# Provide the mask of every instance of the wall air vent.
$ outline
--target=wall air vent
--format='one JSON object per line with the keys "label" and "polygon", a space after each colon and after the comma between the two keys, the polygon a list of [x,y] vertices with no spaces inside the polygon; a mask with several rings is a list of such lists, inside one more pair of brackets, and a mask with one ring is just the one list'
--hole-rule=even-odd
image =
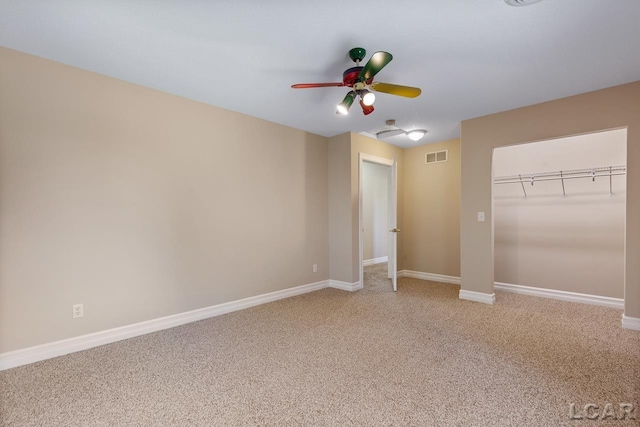
{"label": "wall air vent", "polygon": [[427,164],[445,162],[448,160],[448,150],[444,150],[442,151],[434,152],[430,152],[425,154],[425,164]]}

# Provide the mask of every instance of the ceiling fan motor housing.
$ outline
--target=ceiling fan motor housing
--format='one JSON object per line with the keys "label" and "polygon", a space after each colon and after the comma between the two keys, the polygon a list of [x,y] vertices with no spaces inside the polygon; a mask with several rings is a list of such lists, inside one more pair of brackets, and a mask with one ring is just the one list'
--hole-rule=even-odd
{"label": "ceiling fan motor housing", "polygon": [[343,82],[345,86],[347,86],[352,87],[358,80],[359,75],[363,67],[359,66],[355,67],[353,67],[348,69],[344,71],[343,76]]}
{"label": "ceiling fan motor housing", "polygon": [[[343,76],[343,83],[345,86],[352,87],[358,83],[359,83],[359,78],[361,71],[364,67],[360,66],[356,66],[358,67],[353,67],[348,69],[344,71]],[[368,80],[364,81],[362,86],[369,85],[374,81],[373,77]]]}
{"label": "ceiling fan motor housing", "polygon": [[349,52],[349,56],[351,60],[357,63],[363,60],[366,55],[366,51],[364,48],[356,47],[352,48]]}

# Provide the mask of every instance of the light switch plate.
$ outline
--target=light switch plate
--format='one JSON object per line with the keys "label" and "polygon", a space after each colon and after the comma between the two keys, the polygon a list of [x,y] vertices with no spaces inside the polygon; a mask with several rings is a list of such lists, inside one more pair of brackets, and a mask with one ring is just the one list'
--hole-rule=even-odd
{"label": "light switch plate", "polygon": [[478,222],[484,222],[485,220],[485,212],[478,212],[477,217]]}

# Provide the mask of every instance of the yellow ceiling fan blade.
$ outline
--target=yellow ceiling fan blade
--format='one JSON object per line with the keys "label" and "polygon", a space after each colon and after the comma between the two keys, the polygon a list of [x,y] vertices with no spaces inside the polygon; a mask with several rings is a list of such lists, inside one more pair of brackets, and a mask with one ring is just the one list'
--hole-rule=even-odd
{"label": "yellow ceiling fan blade", "polygon": [[415,98],[421,94],[421,88],[398,85],[379,82],[373,82],[370,86],[371,89],[375,91],[380,92],[411,98]]}

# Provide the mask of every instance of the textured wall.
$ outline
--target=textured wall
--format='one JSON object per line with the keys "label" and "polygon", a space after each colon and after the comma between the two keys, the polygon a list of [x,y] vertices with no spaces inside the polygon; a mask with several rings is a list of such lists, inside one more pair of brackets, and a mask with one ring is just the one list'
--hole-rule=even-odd
{"label": "textured wall", "polygon": [[353,273],[350,259],[354,243],[352,239],[351,204],[351,190],[349,184],[351,175],[350,164],[350,133],[340,135],[329,138],[328,147],[328,192],[329,238],[330,279],[353,283]]}
{"label": "textured wall", "polygon": [[[459,277],[460,273],[460,141],[457,139],[448,141],[420,146],[405,150],[405,194],[404,205],[405,219],[404,242],[404,268],[408,270]],[[448,149],[448,162],[425,164],[425,153]]]}
{"label": "textured wall", "polygon": [[[325,138],[5,49],[0,50],[0,353],[328,279],[327,142]],[[71,306],[83,302],[86,317],[72,320]],[[312,264],[318,264],[318,273],[312,273]]]}

